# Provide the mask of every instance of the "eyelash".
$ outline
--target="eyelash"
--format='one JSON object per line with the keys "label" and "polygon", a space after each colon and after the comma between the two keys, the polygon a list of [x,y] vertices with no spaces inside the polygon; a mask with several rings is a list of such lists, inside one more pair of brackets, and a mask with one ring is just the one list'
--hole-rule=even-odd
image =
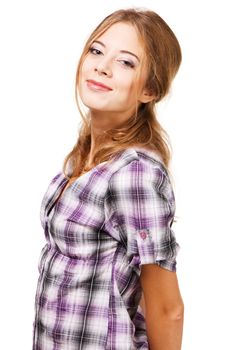
{"label": "eyelash", "polygon": [[[126,63],[126,64],[123,65],[130,68],[134,68],[135,66],[132,62],[124,60],[119,60]],[[89,48],[89,52],[90,52],[95,55],[99,55],[97,54],[95,54],[94,51],[99,51],[97,52],[103,53],[99,50],[94,48],[95,47],[90,47],[92,48]]]}

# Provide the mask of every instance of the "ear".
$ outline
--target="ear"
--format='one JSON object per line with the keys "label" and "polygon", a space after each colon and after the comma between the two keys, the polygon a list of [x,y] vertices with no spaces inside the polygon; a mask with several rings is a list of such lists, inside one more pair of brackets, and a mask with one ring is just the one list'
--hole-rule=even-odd
{"label": "ear", "polygon": [[155,99],[155,95],[153,95],[153,94],[148,91],[150,90],[144,89],[139,97],[139,102],[146,103],[147,103]]}

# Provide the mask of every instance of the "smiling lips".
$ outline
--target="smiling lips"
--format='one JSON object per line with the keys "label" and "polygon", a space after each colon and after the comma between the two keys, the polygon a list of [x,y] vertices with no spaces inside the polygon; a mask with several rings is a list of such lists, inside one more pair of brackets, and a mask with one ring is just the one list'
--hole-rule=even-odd
{"label": "smiling lips", "polygon": [[99,82],[92,80],[87,80],[87,84],[89,88],[90,87],[92,89],[99,91],[108,91],[112,90],[111,88]]}

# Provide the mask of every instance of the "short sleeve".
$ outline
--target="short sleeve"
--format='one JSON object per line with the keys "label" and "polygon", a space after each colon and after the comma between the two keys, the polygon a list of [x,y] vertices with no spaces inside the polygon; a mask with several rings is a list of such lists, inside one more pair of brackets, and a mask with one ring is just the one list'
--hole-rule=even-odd
{"label": "short sleeve", "polygon": [[175,234],[172,228],[175,212],[175,198],[173,188],[167,172],[163,165],[158,163],[156,164],[146,163],[138,160],[133,161],[118,172],[113,175],[110,182],[111,201],[115,211],[117,224],[124,244],[126,248],[126,253],[132,266],[140,273],[140,266],[144,264],[157,264],[166,269],[172,271],[176,271],[176,258],[180,247],[176,240]]}

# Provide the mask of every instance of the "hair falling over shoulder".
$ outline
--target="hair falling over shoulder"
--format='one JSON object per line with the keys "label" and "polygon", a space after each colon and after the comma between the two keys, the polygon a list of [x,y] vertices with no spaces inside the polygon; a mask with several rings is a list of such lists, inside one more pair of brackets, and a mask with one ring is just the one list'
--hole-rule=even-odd
{"label": "hair falling over shoulder", "polygon": [[[82,174],[90,150],[91,140],[91,121],[90,114],[85,115],[80,108],[78,91],[78,87],[81,69],[82,64],[93,41],[103,34],[110,26],[118,22],[124,22],[133,25],[137,32],[144,53],[143,58],[146,62],[148,69],[148,74],[145,87],[157,97],[148,103],[141,103],[139,107],[135,107],[135,112],[120,128],[107,130],[95,140],[95,151],[93,161],[91,168],[103,162],[111,159],[116,153],[129,147],[137,146],[147,148],[154,151],[159,154],[168,170],[171,157],[171,146],[168,135],[159,122],[156,117],[156,104],[160,101],[169,93],[172,82],[181,64],[182,56],[180,45],[175,35],[169,26],[155,11],[134,8],[120,9],[107,16],[94,30],[88,39],[81,55],[77,68],[75,86],[75,95],[78,108],[81,115],[82,121],[77,141],[73,148],[65,158],[63,166],[63,172],[72,182]],[[67,173],[67,165],[69,165],[69,176]],[[135,96],[135,106],[137,101],[137,96]],[[89,171],[88,166],[84,170]]]}

